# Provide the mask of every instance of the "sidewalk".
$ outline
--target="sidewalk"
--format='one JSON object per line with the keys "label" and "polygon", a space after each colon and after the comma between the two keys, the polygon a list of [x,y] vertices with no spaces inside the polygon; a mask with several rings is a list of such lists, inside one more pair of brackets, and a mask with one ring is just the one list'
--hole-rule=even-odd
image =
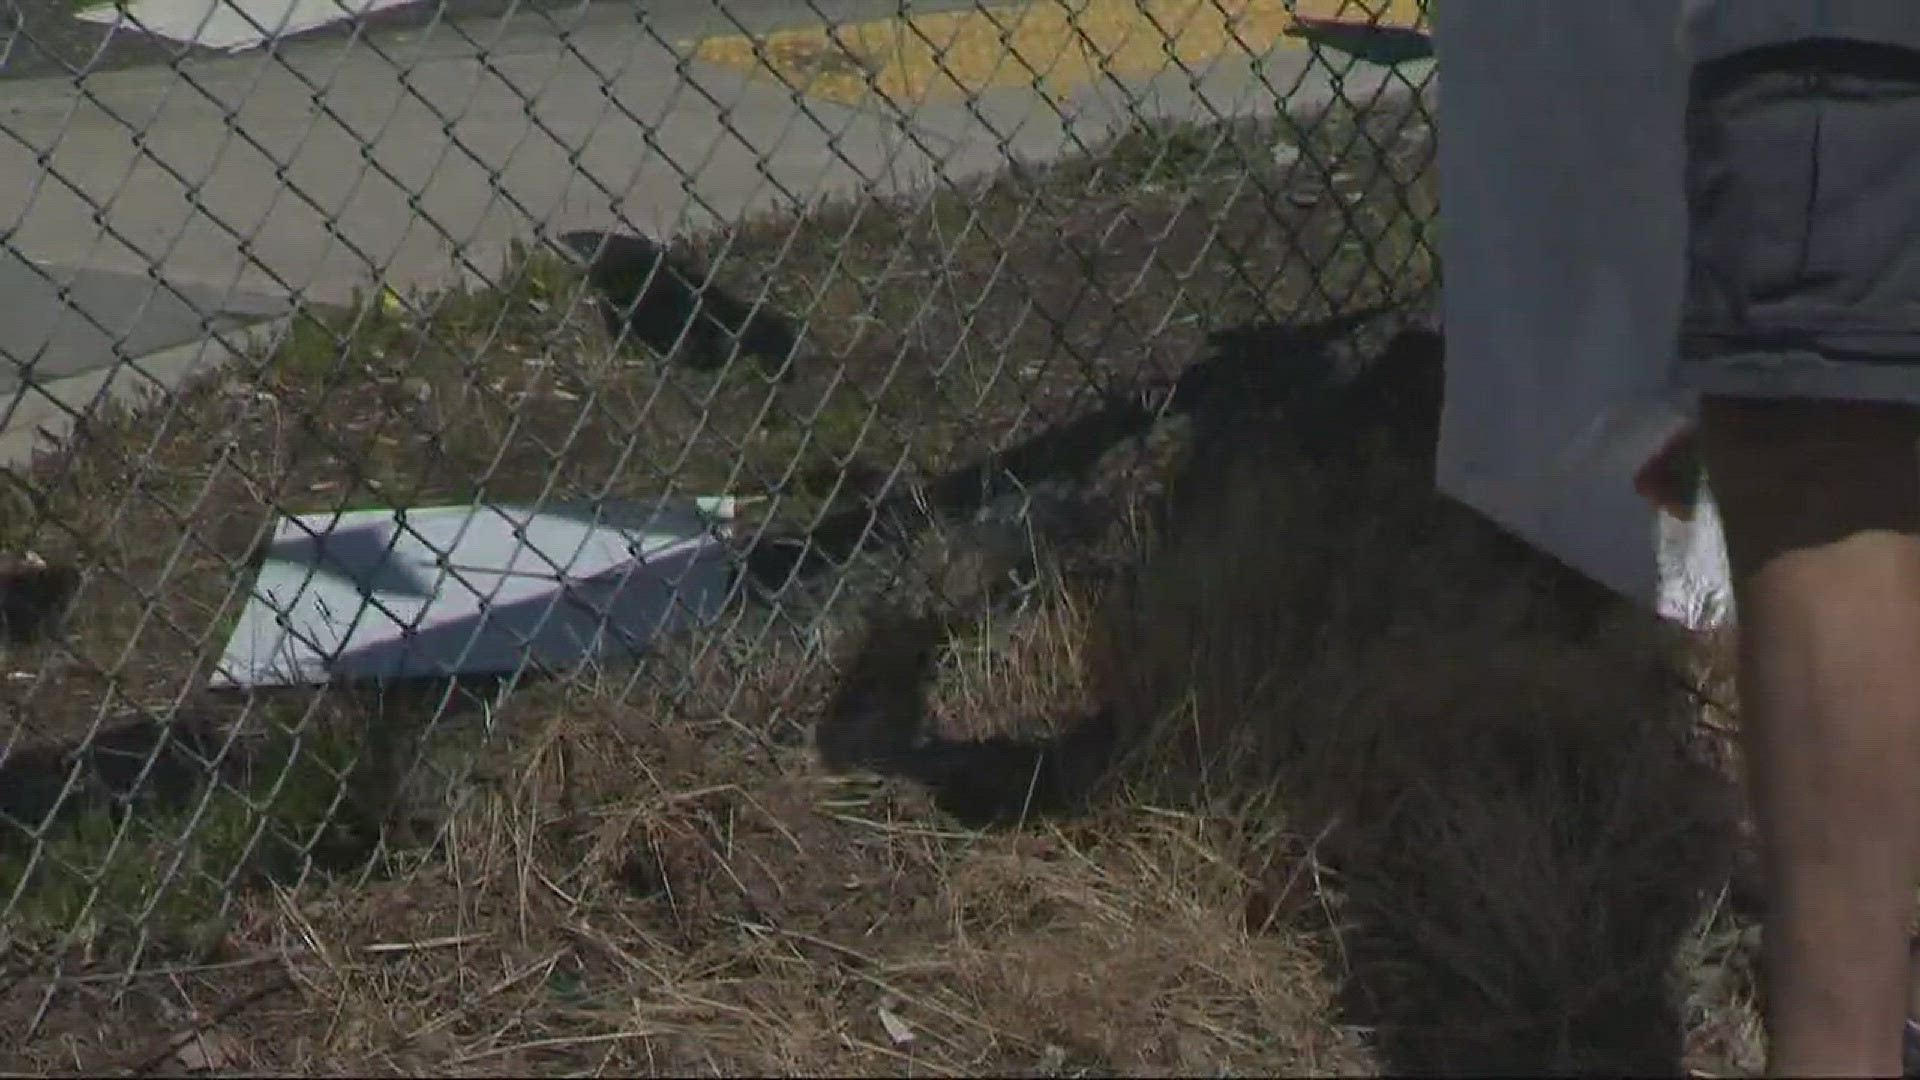
{"label": "sidewalk", "polygon": [[[1010,157],[1048,161],[1141,116],[1193,118],[1256,114],[1327,99],[1329,75],[1301,49],[1278,50],[1261,62],[1219,62],[1199,84],[1179,71],[1122,88],[1094,83],[1066,93],[1056,107],[1031,88],[988,89],[973,101],[933,102],[900,117],[794,94],[766,75],[681,59],[618,5],[595,5],[578,16],[570,33],[518,24],[486,51],[384,44],[330,42],[195,66],[192,76],[162,66],[91,77],[81,98],[69,81],[10,81],[0,115],[0,217],[9,249],[47,269],[108,332],[70,333],[53,349],[45,319],[0,324],[0,351],[23,360],[42,351],[39,376],[99,370],[113,365],[112,342],[147,304],[172,330],[135,329],[128,342],[135,352],[191,341],[193,307],[238,308],[257,317],[290,297],[335,304],[375,285],[429,287],[494,273],[509,243],[573,229],[626,225],[659,237],[853,191],[897,192],[997,169]],[[0,428],[39,424],[58,408],[24,393]],[[1363,102],[1383,76],[1356,70],[1341,92]],[[0,266],[0,289],[14,290],[23,270]],[[0,460],[11,460],[17,439],[0,435]],[[40,303],[54,288],[40,281],[32,294]]]}

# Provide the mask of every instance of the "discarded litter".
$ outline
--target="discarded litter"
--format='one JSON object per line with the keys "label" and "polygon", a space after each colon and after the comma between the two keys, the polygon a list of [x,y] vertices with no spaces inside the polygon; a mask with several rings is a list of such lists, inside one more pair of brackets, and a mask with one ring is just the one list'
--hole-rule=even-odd
{"label": "discarded litter", "polygon": [[878,1018],[890,1041],[897,1046],[904,1046],[912,1043],[916,1039],[912,1028],[890,1008],[884,1005],[877,1009]]}
{"label": "discarded litter", "polygon": [[227,51],[240,51],[258,47],[273,40],[384,10],[419,2],[415,0],[127,0],[123,3],[102,3],[74,12],[74,17],[87,22],[150,34],[192,46]]}
{"label": "discarded litter", "polygon": [[211,684],[218,687],[315,684],[339,678],[512,674],[529,664],[562,666],[589,658],[636,652],[657,636],[716,615],[731,585],[727,550],[735,499],[716,496],[657,508],[650,504],[566,504],[540,509],[485,505],[327,513],[281,519]]}

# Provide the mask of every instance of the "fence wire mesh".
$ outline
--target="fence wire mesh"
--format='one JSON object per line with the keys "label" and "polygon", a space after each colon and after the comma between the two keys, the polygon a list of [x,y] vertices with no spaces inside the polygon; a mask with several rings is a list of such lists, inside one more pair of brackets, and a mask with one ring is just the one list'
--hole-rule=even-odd
{"label": "fence wire mesh", "polygon": [[[1297,16],[1423,27],[1423,5],[1397,0],[1037,0],[985,6],[914,0],[669,5],[438,0],[345,19],[256,49],[171,45],[170,27],[266,34],[316,4],[133,3],[92,22],[67,0],[18,0],[8,18],[0,131],[8,404],[0,608],[7,716],[0,779],[0,878],[13,1052],[34,1060],[68,1012],[162,974],[249,969],[254,954],[390,947],[301,937],[295,911],[436,861],[525,855],[463,847],[463,815],[557,815],[514,801],[534,773],[568,805],[553,717],[596,715],[718,729],[776,756],[802,744],[835,637],[879,599],[994,612],[1025,602],[1048,547],[1101,544],[1155,480],[1190,386],[1244,393],[1288,366],[1284,332],[1362,311],[1344,338],[1358,357],[1435,292],[1430,65],[1292,34]],[[593,850],[595,824],[570,818],[565,840]]]}

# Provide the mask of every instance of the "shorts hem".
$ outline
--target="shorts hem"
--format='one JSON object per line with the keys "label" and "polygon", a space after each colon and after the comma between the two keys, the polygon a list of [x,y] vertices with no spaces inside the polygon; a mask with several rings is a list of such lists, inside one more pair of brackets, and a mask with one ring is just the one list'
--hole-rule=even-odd
{"label": "shorts hem", "polygon": [[1920,353],[1911,361],[1836,360],[1813,352],[1753,351],[1720,354],[1707,358],[1681,358],[1674,367],[1674,388],[1714,396],[1863,402],[1920,406]]}

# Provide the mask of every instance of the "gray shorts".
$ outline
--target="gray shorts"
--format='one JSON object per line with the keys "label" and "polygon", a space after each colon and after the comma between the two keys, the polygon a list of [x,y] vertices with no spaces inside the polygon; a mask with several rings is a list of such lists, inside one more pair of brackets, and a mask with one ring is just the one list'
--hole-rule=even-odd
{"label": "gray shorts", "polygon": [[1920,53],[1901,48],[1845,42],[1804,42],[1743,53],[1699,66],[1691,79],[1686,121],[1687,274],[1676,381],[1684,389],[1735,396],[1798,397],[1920,404]]}

